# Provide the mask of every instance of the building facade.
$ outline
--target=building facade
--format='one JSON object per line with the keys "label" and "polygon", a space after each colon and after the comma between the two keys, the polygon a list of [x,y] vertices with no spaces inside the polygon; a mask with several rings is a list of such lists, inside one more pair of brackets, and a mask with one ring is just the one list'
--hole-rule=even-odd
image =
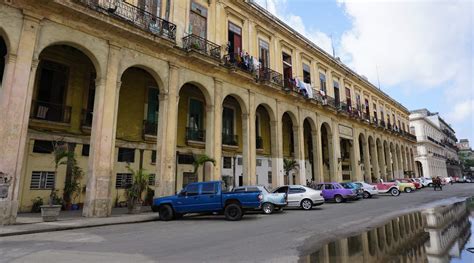
{"label": "building facade", "polygon": [[458,149],[456,145],[457,141],[454,130],[440,117],[438,113],[432,113],[425,109],[411,111],[410,118],[410,128],[417,139],[416,165],[419,174],[425,177],[440,177],[455,176],[460,177],[462,174],[462,170],[458,155]]}
{"label": "building facade", "polygon": [[[69,166],[62,166],[55,172],[52,152],[55,145],[60,145],[75,153],[78,165],[86,172],[81,181],[83,191],[73,201],[84,204],[83,215],[88,216],[108,216],[113,205],[125,201],[124,188],[132,179],[128,168],[137,169],[142,168],[153,175],[150,184],[157,196],[173,194],[191,181],[222,180],[228,185],[258,184],[276,187],[283,184],[304,184],[307,180],[326,181],[393,179],[414,174],[415,137],[409,132],[409,110],[263,9],[250,1],[202,0],[171,1],[167,0],[61,0],[47,1],[1,0],[0,5],[0,45],[2,72],[1,94],[0,165],[2,172],[13,178],[8,197],[0,202],[5,215],[4,222],[13,222],[17,211],[28,211],[36,197],[47,199],[51,188],[62,191]],[[193,168],[194,157],[204,154],[215,159],[215,164],[208,163],[195,174]],[[299,167],[287,177],[283,170],[283,159],[295,159]]]}
{"label": "building facade", "polygon": [[465,176],[473,177],[474,173],[474,152],[470,146],[469,141],[468,139],[460,139],[459,143],[457,144],[458,150],[459,148],[458,155],[460,160],[462,164],[463,174]]}

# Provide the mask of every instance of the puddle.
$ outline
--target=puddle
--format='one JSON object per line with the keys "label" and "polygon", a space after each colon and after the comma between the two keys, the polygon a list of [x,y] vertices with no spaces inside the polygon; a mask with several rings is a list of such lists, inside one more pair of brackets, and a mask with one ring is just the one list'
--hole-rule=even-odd
{"label": "puddle", "polygon": [[440,262],[474,263],[474,197],[464,201],[430,208],[398,217],[387,222],[383,225],[359,234],[327,243],[311,254],[300,257],[299,262],[323,262],[327,263],[338,262],[346,262],[350,263],[361,262]]}

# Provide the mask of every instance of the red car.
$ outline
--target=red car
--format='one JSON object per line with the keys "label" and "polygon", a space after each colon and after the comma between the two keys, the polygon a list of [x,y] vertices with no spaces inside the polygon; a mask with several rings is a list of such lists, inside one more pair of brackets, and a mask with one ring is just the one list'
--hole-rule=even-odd
{"label": "red car", "polygon": [[377,183],[372,183],[372,185],[376,186],[377,190],[378,190],[379,194],[385,194],[383,193],[390,194],[393,196],[398,196],[400,195],[400,191],[398,185],[397,187],[396,183],[384,182],[383,181],[381,178],[380,181]]}
{"label": "red car", "polygon": [[421,189],[423,187],[421,183],[418,182],[412,178],[404,178],[400,179],[397,179],[401,182],[408,183],[413,183],[415,185],[416,189]]}

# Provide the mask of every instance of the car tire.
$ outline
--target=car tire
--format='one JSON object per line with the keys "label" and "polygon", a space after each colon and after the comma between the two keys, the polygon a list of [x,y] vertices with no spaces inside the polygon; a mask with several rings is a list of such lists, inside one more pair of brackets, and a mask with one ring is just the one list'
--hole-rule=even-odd
{"label": "car tire", "polygon": [[300,205],[303,210],[311,210],[313,206],[313,204],[311,200],[307,199],[303,199],[300,204]]}
{"label": "car tire", "polygon": [[363,198],[366,199],[371,198],[372,197],[370,193],[366,191],[364,191],[363,194]]}
{"label": "car tire", "polygon": [[336,195],[334,198],[334,199],[336,203],[340,203],[344,202],[344,198],[340,195]]}
{"label": "car tire", "polygon": [[400,195],[400,191],[398,189],[394,188],[393,187],[390,191],[390,194],[393,196],[399,196]]}
{"label": "car tire", "polygon": [[428,187],[433,187],[433,185],[434,184],[430,183],[429,182]]}
{"label": "car tire", "polygon": [[409,193],[413,191],[411,188],[412,187],[407,187],[403,190],[407,193]]}
{"label": "car tire", "polygon": [[226,220],[231,221],[238,221],[242,219],[243,213],[242,209],[240,206],[240,205],[234,203],[226,206],[224,210],[224,213]]}
{"label": "car tire", "polygon": [[158,211],[160,220],[165,221],[169,221],[173,219],[174,217],[174,212],[171,206],[169,205],[163,205],[161,206],[160,206]]}
{"label": "car tire", "polygon": [[275,209],[273,204],[269,203],[264,203],[262,206],[262,210],[264,214],[272,214],[274,210]]}

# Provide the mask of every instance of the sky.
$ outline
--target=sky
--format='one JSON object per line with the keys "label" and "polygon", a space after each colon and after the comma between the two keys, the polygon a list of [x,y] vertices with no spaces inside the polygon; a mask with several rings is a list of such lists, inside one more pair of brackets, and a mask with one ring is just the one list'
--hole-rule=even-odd
{"label": "sky", "polygon": [[474,0],[253,0],[329,53],[333,52],[348,66],[356,72],[367,77],[374,84],[382,89],[386,93],[410,110],[425,108],[432,112],[439,112],[442,118],[454,128],[458,139],[468,138],[473,149],[474,146]]}

